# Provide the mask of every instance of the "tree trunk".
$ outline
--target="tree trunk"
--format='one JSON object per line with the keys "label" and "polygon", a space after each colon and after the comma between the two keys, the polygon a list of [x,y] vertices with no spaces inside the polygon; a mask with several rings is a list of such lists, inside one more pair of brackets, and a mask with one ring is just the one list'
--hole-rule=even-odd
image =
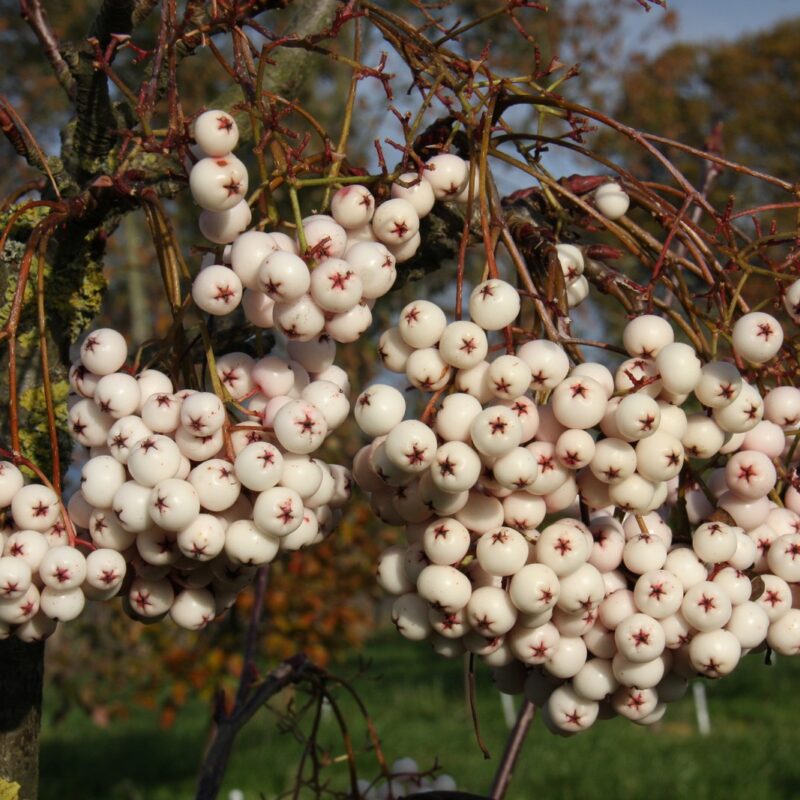
{"label": "tree trunk", "polygon": [[20,800],[36,800],[38,793],[39,751],[39,738],[41,718],[44,655],[44,643],[25,643],[14,638],[0,642],[0,781],[17,782],[20,786]]}

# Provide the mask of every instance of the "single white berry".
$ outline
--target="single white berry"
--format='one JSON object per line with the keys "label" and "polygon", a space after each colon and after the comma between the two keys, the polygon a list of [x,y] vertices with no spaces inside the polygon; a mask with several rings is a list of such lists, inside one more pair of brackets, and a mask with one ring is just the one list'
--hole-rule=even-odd
{"label": "single white berry", "polygon": [[220,157],[232,152],[238,143],[239,135],[238,127],[234,118],[225,111],[215,109],[204,112],[198,116],[193,125],[193,134],[197,144],[207,156]]}
{"label": "single white berry", "polygon": [[92,373],[101,376],[117,372],[124,364],[127,357],[127,344],[123,336],[115,330],[107,328],[93,330],[83,341],[80,350],[81,363]]}
{"label": "single white berry", "polygon": [[601,185],[594,193],[594,200],[595,206],[600,213],[608,219],[613,220],[619,219],[627,213],[630,203],[630,197],[622,188],[618,183],[612,181]]}
{"label": "single white berry", "polygon": [[252,220],[252,210],[245,199],[242,199],[231,207],[221,211],[203,210],[198,217],[198,226],[202,235],[211,242],[228,245],[247,229]]}
{"label": "single white berry", "polygon": [[469,312],[473,321],[485,330],[490,331],[500,330],[513,322],[519,314],[520,304],[519,294],[512,285],[499,279],[494,278],[481,283],[473,289],[469,299]]}
{"label": "single white berry", "polygon": [[237,204],[246,196],[248,188],[248,177],[246,169],[240,160],[230,153],[219,157],[206,157],[197,162],[190,171],[189,184],[195,202],[204,209],[215,212],[228,210]]}
{"label": "single white berry", "polygon": [[337,223],[346,229],[357,229],[367,224],[372,220],[375,210],[375,200],[372,194],[364,185],[352,184],[341,188],[334,193],[331,202],[331,213]]}
{"label": "single white berry", "polygon": [[732,342],[734,350],[741,358],[756,364],[762,364],[771,359],[780,349],[783,343],[784,334],[780,323],[772,316],[763,312],[751,312],[740,317],[735,324],[732,331]]}
{"label": "single white berry", "polygon": [[239,278],[234,271],[228,267],[220,265],[212,265],[200,271],[194,281],[192,287],[192,296],[196,305],[202,310],[213,315],[226,315],[232,313],[241,302],[243,289]]}
{"label": "single white berry", "polygon": [[433,208],[436,198],[432,184],[424,174],[414,173],[402,173],[391,186],[391,197],[400,198],[409,202],[414,208],[420,218],[426,216]]}
{"label": "single white berry", "polygon": [[432,157],[426,161],[423,174],[432,187],[436,200],[453,200],[461,193],[469,178],[469,164],[457,155],[444,153]]}

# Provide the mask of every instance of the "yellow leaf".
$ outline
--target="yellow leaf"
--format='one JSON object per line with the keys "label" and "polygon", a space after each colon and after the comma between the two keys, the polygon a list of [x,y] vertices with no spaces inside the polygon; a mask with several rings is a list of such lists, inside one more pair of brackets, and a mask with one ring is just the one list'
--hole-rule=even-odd
{"label": "yellow leaf", "polygon": [[15,782],[9,782],[3,779],[0,779],[0,800],[19,800],[20,785]]}

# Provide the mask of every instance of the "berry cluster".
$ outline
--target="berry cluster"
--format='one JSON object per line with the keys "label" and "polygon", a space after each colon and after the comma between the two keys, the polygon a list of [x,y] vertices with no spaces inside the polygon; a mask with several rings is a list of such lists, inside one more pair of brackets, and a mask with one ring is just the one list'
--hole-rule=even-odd
{"label": "berry cluster", "polygon": [[420,245],[420,219],[429,213],[437,199],[462,203],[468,201],[469,163],[454,155],[442,154],[427,160],[423,173],[404,173],[391,187],[391,198],[380,204],[365,186],[353,183],[338,190],[332,197],[331,215],[315,214],[302,219],[302,235],[294,239],[282,232],[245,231],[251,220],[248,206],[241,197],[248,187],[246,169],[230,152],[239,138],[234,119],[222,111],[209,111],[199,117],[195,125],[195,140],[206,155],[191,168],[190,185],[195,201],[204,209],[200,217],[200,230],[210,241],[226,245],[222,264],[206,263],[194,281],[192,293],[196,306],[213,315],[228,315],[241,303],[247,320],[259,328],[275,328],[291,340],[308,341],[324,333],[339,342],[355,342],[371,324],[373,303],[388,292],[396,281],[396,264],[412,258]]}
{"label": "berry cluster", "polygon": [[386,800],[390,798],[401,798],[434,792],[457,792],[457,785],[453,777],[447,774],[440,774],[434,778],[430,778],[430,773],[421,772],[417,763],[414,759],[406,757],[398,759],[391,765],[389,779],[383,778],[377,781],[358,780],[359,797],[365,800]]}
{"label": "berry cluster", "polygon": [[[78,539],[67,531],[56,492],[39,485],[24,486],[20,471],[8,462],[0,470],[0,506],[10,506],[14,527],[3,532],[5,557],[0,562],[0,620],[24,637],[49,635],[58,621],[69,621],[81,613],[86,598],[103,601],[121,593],[126,611],[137,620],[154,620],[168,614],[180,626],[198,630],[227,608],[260,566],[273,560],[280,550],[295,550],[318,542],[336,526],[349,493],[350,475],[344,467],[327,464],[313,455],[349,414],[347,377],[333,363],[335,344],[326,338],[290,345],[291,361],[270,355],[257,361],[243,353],[229,353],[216,360],[217,377],[235,401],[247,399],[249,416],[244,422],[230,417],[222,400],[214,393],[185,389],[176,391],[166,374],[147,368],[135,376],[123,370],[128,348],[123,337],[111,328],[93,331],[82,343],[80,360],[70,370],[70,381],[76,396],[69,412],[68,426],[73,439],[90,450],[81,472],[81,487],[68,502],[69,525],[78,530]],[[92,551],[85,558],[79,547]]]}
{"label": "berry cluster", "polygon": [[[411,640],[428,639],[444,657],[472,652],[492,666],[502,691],[523,692],[544,709],[545,722],[560,733],[586,730],[600,716],[619,714],[646,725],[660,719],[667,703],[680,697],[690,676],[720,677],[731,672],[744,653],[769,647],[782,654],[800,653],[800,493],[790,486],[781,505],[775,490],[779,467],[785,479],[800,459],[790,435],[800,420],[800,389],[782,385],[762,395],[730,361],[701,362],[692,346],[677,342],[669,322],[649,314],[631,320],[622,339],[629,357],[612,371],[600,363],[571,364],[567,351],[549,340],[526,340],[514,353],[498,354],[489,337],[515,321],[521,304],[515,287],[494,277],[474,288],[469,299],[470,320],[448,322],[443,311],[429,301],[414,301],[402,310],[397,326],[382,335],[379,352],[385,366],[432,396],[421,419],[406,419],[406,395],[386,383],[370,386],[355,400],[355,420],[373,440],[356,455],[353,475],[383,522],[405,526],[407,544],[390,548],[381,557],[377,575],[384,590],[396,596],[392,617],[400,633]],[[732,329],[733,354],[752,364],[764,364],[779,351],[784,335],[776,318],[759,311],[741,316]]]}

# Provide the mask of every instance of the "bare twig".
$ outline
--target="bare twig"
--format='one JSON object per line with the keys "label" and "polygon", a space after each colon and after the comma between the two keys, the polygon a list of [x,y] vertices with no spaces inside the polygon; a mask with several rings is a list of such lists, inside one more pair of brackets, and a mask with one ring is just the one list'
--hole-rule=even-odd
{"label": "bare twig", "polygon": [[514,768],[521,753],[524,742],[535,715],[535,705],[526,699],[521,707],[515,724],[507,741],[505,750],[493,780],[489,795],[490,800],[500,800],[504,798],[511,780]]}
{"label": "bare twig", "polygon": [[58,80],[70,99],[74,100],[76,92],[76,84],[69,67],[61,53],[57,36],[50,26],[46,12],[40,0],[20,0],[20,15],[36,36]]}

